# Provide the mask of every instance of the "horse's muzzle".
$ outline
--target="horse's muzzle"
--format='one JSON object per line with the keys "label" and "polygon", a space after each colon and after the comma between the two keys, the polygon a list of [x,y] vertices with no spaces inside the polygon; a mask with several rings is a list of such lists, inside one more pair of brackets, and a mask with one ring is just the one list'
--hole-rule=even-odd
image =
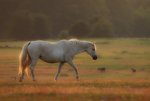
{"label": "horse's muzzle", "polygon": [[93,56],[93,60],[96,60],[97,58],[97,56]]}

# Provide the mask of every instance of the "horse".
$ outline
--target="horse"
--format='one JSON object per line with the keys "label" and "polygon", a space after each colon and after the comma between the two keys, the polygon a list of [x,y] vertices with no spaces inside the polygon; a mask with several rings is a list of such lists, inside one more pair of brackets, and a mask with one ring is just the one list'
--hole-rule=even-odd
{"label": "horse", "polygon": [[34,69],[36,64],[38,60],[39,59],[40,59],[46,62],[51,63],[60,63],[58,69],[57,73],[55,77],[56,82],[58,78],[58,76],[64,64],[67,63],[72,66],[75,71],[76,75],[76,79],[79,79],[78,72],[78,71],[73,61],[74,56],[78,54],[83,52],[87,52],[93,59],[94,60],[98,59],[97,58],[96,50],[96,46],[94,43],[86,41],[75,40],[69,39],[71,40],[63,40],[56,42],[49,42],[40,40],[27,42],[23,47],[19,57],[19,73],[20,77],[19,81],[21,82],[23,80],[25,72],[28,76],[28,71],[30,67],[32,78],[33,81],[36,81],[34,73]]}

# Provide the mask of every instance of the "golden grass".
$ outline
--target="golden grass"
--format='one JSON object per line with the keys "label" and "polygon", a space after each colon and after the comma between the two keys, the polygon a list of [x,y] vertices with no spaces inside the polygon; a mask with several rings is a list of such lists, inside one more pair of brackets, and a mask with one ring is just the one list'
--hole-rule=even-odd
{"label": "golden grass", "polygon": [[[150,39],[129,39],[131,38],[124,39],[120,39],[86,39],[92,41],[96,43],[97,47],[97,52],[100,57],[97,61],[93,61],[90,56],[85,53],[76,56],[74,61],[79,70],[79,74],[80,78],[78,82],[75,78],[75,73],[72,68],[67,63],[63,68],[57,82],[53,80],[57,71],[58,64],[50,64],[40,61],[38,63],[35,69],[35,75],[37,78],[37,82],[32,82],[31,77],[25,77],[24,81],[21,83],[18,82],[18,58],[22,45],[26,42],[0,42],[0,46],[4,46],[8,45],[12,48],[0,48],[0,101],[51,101],[49,100],[56,101],[115,101],[149,101],[150,99],[150,55]],[[100,67],[106,67],[106,72],[101,72],[96,69]],[[137,71],[136,73],[132,73],[131,68],[135,68]],[[14,48],[18,46],[20,48]]]}
{"label": "golden grass", "polygon": [[[63,80],[61,80],[57,82],[52,81],[46,82],[39,81],[35,82],[26,81],[23,83],[13,82],[9,82],[1,83],[0,88],[0,97],[7,99],[7,97],[14,99],[12,98],[15,97],[21,97],[19,96],[25,97],[36,96],[37,100],[37,101],[41,101],[37,99],[43,96],[43,100],[47,99],[47,97],[48,95],[50,100],[52,95],[56,101],[57,100],[63,100],[59,98],[66,97],[66,99],[67,99],[71,97],[73,101],[77,100],[81,101],[81,99],[84,100],[88,99],[97,101],[105,99],[106,100],[116,101],[119,100],[119,101],[126,100],[130,100],[135,101],[139,100],[140,101],[141,99],[145,101],[149,101],[150,95],[150,91],[149,93],[150,87],[150,81],[143,80],[133,82],[132,80],[115,80],[107,79],[85,80],[87,79],[83,80],[82,79],[78,81],[71,80],[71,78],[66,78]],[[32,97],[29,99],[32,100]]]}

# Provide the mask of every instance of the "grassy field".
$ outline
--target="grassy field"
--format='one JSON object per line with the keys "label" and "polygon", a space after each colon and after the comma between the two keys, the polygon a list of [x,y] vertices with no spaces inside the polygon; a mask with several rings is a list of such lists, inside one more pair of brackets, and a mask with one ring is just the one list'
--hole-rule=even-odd
{"label": "grassy field", "polygon": [[[95,42],[97,46],[97,53],[99,56],[98,60],[94,61],[85,53],[80,54],[75,57],[74,62],[78,68],[79,72],[80,79],[77,81],[75,78],[75,73],[72,68],[67,63],[63,68],[57,82],[53,80],[57,71],[58,64],[49,64],[39,60],[36,66],[35,71],[35,75],[37,79],[37,82],[32,82],[32,78],[26,76],[22,83],[18,82],[18,57],[22,47],[25,42],[19,42],[21,41],[16,42],[12,41],[13,42],[0,42],[0,101],[143,101],[150,101],[150,39],[126,38],[127,39],[120,38],[116,39],[84,39]],[[103,67],[107,68],[105,72],[98,71],[97,69]],[[131,68],[135,68],[137,72],[133,73],[131,70]],[[50,41],[56,41],[55,39]]]}

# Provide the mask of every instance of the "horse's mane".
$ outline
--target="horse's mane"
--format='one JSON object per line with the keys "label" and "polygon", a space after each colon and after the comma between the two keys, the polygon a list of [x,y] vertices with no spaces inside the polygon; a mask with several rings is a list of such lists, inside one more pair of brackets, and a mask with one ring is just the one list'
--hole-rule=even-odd
{"label": "horse's mane", "polygon": [[80,42],[84,42],[77,39],[73,38],[74,39],[69,39],[69,43],[70,42],[74,45],[78,45],[82,43]]}
{"label": "horse's mane", "polygon": [[73,45],[78,45],[86,43],[91,44],[93,44],[95,48],[95,44],[91,42],[87,41],[81,41],[77,39],[71,39],[69,40],[72,44]]}
{"label": "horse's mane", "polygon": [[70,41],[79,41],[79,40],[75,38],[71,38],[71,39],[68,40]]}

